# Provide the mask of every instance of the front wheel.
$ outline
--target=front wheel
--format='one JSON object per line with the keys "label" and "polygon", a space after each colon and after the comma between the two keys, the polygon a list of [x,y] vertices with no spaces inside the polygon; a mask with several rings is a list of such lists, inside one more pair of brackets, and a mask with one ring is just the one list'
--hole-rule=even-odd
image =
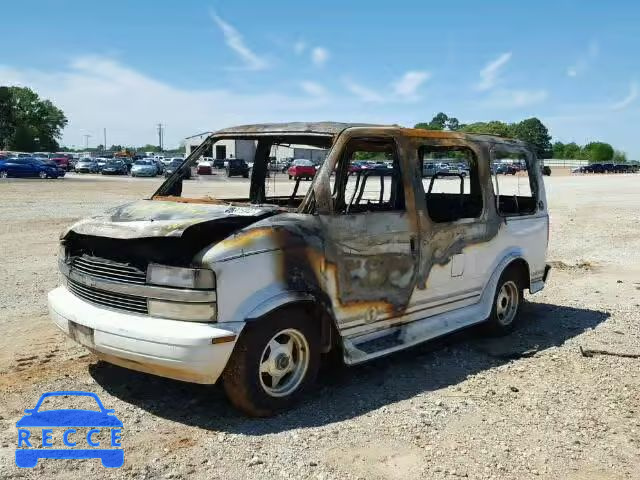
{"label": "front wheel", "polygon": [[506,335],[513,331],[518,317],[519,308],[523,298],[523,289],[520,283],[520,276],[515,268],[507,268],[502,274],[497,285],[492,308],[490,316],[485,325],[487,332],[492,335],[499,336]]}
{"label": "front wheel", "polygon": [[40,172],[39,173],[39,177],[42,179],[46,179],[48,178],[48,174],[47,176],[46,172],[42,171]]}
{"label": "front wheel", "polygon": [[4,171],[0,172],[0,178],[8,178],[8,173],[7,171]]}
{"label": "front wheel", "polygon": [[290,407],[315,380],[320,362],[320,327],[303,308],[291,307],[282,309],[247,326],[238,341],[227,366],[222,376],[225,392],[233,405],[249,415],[260,417],[272,415],[276,412]]}

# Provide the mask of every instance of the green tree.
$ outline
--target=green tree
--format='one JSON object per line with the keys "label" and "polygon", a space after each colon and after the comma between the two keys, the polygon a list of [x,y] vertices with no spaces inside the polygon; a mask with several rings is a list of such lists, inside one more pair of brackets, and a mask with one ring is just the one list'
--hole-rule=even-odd
{"label": "green tree", "polygon": [[[0,143],[14,150],[32,151],[37,150],[56,151],[59,146],[57,141],[67,123],[64,113],[48,100],[42,100],[32,89],[20,87],[0,87],[0,111],[2,120],[0,124]],[[5,114],[8,120],[4,119]]]}
{"label": "green tree", "polygon": [[432,119],[429,123],[419,123],[414,126],[414,128],[430,130],[443,130],[447,129],[453,131],[460,129],[460,124],[457,118],[453,117],[450,117],[446,114],[442,112],[438,112]]}
{"label": "green tree", "polygon": [[446,126],[448,130],[452,131],[456,131],[460,128],[460,124],[458,119],[454,117],[449,117],[446,123]]}
{"label": "green tree", "polygon": [[614,152],[613,161],[616,163],[627,163],[628,160],[625,152],[616,149]]}
{"label": "green tree", "polygon": [[550,158],[552,154],[551,136],[549,135],[547,127],[538,119],[534,117],[522,121],[513,125],[513,132],[515,137],[530,144],[534,149],[538,158]]}
{"label": "green tree", "polygon": [[574,142],[572,142],[564,145],[564,157],[560,158],[571,159],[581,159],[582,148]]}
{"label": "green tree", "polygon": [[614,151],[613,147],[609,144],[604,142],[589,142],[583,149],[585,152],[588,160],[595,163],[611,161],[614,155]]}
{"label": "green tree", "polygon": [[14,133],[15,127],[15,121],[13,113],[12,100],[12,96],[9,87],[4,86],[0,86],[0,149],[4,149],[8,148],[10,139]]}
{"label": "green tree", "polygon": [[469,133],[479,133],[495,135],[506,137],[512,137],[513,133],[511,125],[498,121],[491,121],[489,122],[477,122],[465,125],[460,128],[460,130]]}
{"label": "green tree", "polygon": [[553,149],[553,158],[559,159],[563,159],[566,158],[565,155],[565,145],[561,142],[557,141],[553,143],[552,151]]}

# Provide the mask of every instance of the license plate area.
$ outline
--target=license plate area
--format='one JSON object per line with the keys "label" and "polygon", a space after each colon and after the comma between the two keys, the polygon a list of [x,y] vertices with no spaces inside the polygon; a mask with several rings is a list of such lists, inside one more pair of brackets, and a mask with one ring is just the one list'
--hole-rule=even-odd
{"label": "license plate area", "polygon": [[72,321],[69,321],[69,333],[70,337],[79,343],[88,347],[94,347],[94,331],[92,328],[76,323]]}

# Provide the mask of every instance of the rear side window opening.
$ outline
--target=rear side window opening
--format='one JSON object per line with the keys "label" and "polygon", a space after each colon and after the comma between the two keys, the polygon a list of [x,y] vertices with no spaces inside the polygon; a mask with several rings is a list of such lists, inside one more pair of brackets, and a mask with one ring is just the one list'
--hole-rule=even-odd
{"label": "rear side window opening", "polygon": [[537,198],[534,179],[530,176],[531,167],[529,158],[525,154],[497,150],[493,152],[491,170],[492,183],[496,200],[496,205],[498,213],[503,216],[515,216],[532,214],[536,212]]}
{"label": "rear side window opening", "polygon": [[445,223],[467,218],[477,218],[481,216],[484,208],[482,192],[478,172],[478,159],[471,149],[461,146],[449,147],[426,145],[419,148],[418,157],[422,174],[422,182],[425,193],[427,210],[430,217],[435,223]]}

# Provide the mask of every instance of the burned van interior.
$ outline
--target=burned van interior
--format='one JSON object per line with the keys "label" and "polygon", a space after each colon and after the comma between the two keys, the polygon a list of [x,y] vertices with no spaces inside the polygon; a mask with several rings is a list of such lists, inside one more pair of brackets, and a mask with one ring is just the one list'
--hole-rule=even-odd
{"label": "burned van interior", "polygon": [[[310,186],[311,182],[298,178],[293,181],[282,181],[288,177],[282,174],[282,164],[274,165],[274,159],[283,157],[282,150],[294,153],[297,147],[323,149],[327,149],[331,147],[333,137],[329,135],[281,134],[267,134],[251,135],[243,134],[234,136],[211,136],[189,155],[183,164],[158,190],[152,198],[156,200],[165,200],[202,203],[227,203],[235,205],[275,205],[287,210],[294,210],[300,205]],[[196,176],[191,180],[184,179],[184,169],[195,167],[199,159],[208,152],[215,151],[216,143],[220,141],[243,141],[245,146],[242,159],[251,167],[250,182],[239,182],[231,188],[225,184],[225,191],[233,190],[234,195],[222,198],[216,191],[222,190],[219,181],[223,181],[224,172],[215,172],[210,176]]]}
{"label": "burned van interior", "polygon": [[426,145],[419,148],[418,156],[423,174],[423,185],[425,193],[427,210],[430,217],[436,223],[452,222],[465,218],[478,218],[483,212],[483,199],[478,170],[478,160],[472,150],[466,147],[450,147]]}

